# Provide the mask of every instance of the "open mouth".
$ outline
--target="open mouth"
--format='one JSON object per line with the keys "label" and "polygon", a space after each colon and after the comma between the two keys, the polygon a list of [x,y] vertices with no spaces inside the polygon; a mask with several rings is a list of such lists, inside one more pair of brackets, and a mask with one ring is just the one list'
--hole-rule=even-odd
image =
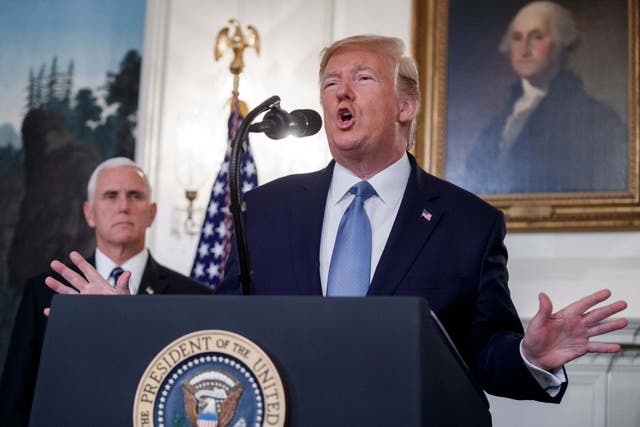
{"label": "open mouth", "polygon": [[348,127],[353,121],[353,114],[351,111],[346,108],[340,108],[337,113],[337,117],[338,123],[341,128]]}

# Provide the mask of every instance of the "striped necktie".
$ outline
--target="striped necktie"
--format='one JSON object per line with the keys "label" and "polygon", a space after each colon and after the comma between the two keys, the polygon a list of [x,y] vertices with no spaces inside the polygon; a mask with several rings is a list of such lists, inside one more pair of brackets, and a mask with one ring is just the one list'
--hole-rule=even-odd
{"label": "striped necktie", "polygon": [[115,287],[118,279],[120,276],[124,271],[120,266],[116,266],[111,272],[108,278],[109,283],[113,286]]}

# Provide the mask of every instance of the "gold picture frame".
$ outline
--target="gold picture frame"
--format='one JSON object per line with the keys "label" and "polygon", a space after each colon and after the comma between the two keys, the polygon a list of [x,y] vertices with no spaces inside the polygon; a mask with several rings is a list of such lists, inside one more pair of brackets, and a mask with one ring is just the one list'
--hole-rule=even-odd
{"label": "gold picture frame", "polygon": [[[483,86],[494,84],[493,76],[484,82],[474,80],[475,66],[487,75],[495,69],[485,65],[492,56],[500,59],[497,46],[511,19],[526,2],[514,2],[510,0],[495,0],[486,2],[435,0],[413,0],[413,53],[419,66],[422,98],[414,151],[419,163],[432,174],[457,183],[450,175],[464,176],[465,164],[461,162],[455,163],[453,147],[466,144],[468,154],[471,138],[453,137],[458,125],[470,128],[474,117],[488,114],[482,101],[473,99],[476,93],[493,91]],[[626,31],[618,35],[618,46],[626,46],[627,58],[618,58],[617,64],[626,64],[627,81],[619,81],[613,86],[615,71],[610,63],[589,68],[589,73],[601,77],[606,73],[603,93],[607,96],[618,88],[621,110],[627,114],[620,120],[626,127],[626,152],[626,175],[621,187],[612,190],[540,191],[475,192],[505,213],[509,231],[631,230],[640,228],[640,138],[638,114],[640,73],[639,60],[639,0],[611,2],[579,2],[580,0],[557,1],[569,10],[573,5],[582,10],[582,21],[597,22],[603,14],[603,10],[584,11],[585,4],[600,8],[604,4],[625,9],[609,11],[611,16],[618,16],[618,21],[626,19]],[[480,46],[485,51],[476,53],[477,63],[464,67],[468,52],[461,48],[470,39],[469,45]],[[476,92],[467,90],[471,85],[457,84],[452,75],[459,80],[468,78],[479,88]],[[488,42],[480,36],[484,28],[492,33],[493,41]],[[597,40],[593,32],[606,26],[590,25],[590,41]],[[489,14],[497,17],[495,23],[483,24],[487,20],[479,14]],[[454,98],[447,93],[465,90],[462,97]],[[504,59],[502,67],[509,68],[509,61]],[[456,119],[456,128],[446,129]],[[595,64],[587,58],[582,65]],[[579,14],[574,12],[580,30]],[[452,172],[447,173],[447,159]],[[459,37],[456,31],[467,32]],[[546,165],[536,165],[541,171]],[[578,165],[567,164],[568,169]],[[494,171],[489,171],[489,181]]]}

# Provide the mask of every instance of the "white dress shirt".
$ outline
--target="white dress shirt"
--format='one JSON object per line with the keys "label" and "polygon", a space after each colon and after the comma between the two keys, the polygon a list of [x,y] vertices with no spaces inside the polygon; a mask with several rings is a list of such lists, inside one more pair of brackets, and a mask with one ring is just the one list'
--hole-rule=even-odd
{"label": "white dress shirt", "polygon": [[[369,281],[371,281],[398,212],[401,200],[405,190],[411,170],[411,166],[406,153],[396,162],[367,180],[374,189],[376,193],[365,202],[365,210],[370,220],[372,233],[371,268]],[[348,191],[351,187],[362,180],[350,171],[336,163],[328,193],[324,215],[320,247],[320,255],[319,259],[321,283],[323,295],[326,295],[329,267],[338,229],[342,216],[355,196]]]}
{"label": "white dress shirt", "polygon": [[[367,180],[377,193],[365,202],[365,210],[370,220],[372,233],[371,270],[370,277],[371,282],[399,209],[411,171],[411,167],[407,154],[396,162]],[[322,292],[326,297],[329,268],[334,245],[340,221],[347,208],[355,196],[349,192],[350,187],[361,181],[360,178],[336,162],[328,193],[325,208],[321,238],[319,263]],[[527,367],[536,380],[547,392],[552,397],[558,394],[562,384],[567,381],[562,367],[550,373],[530,363],[524,356],[521,341],[520,348],[520,354]]]}
{"label": "white dress shirt", "polygon": [[[131,271],[131,277],[129,281],[129,286],[130,294],[134,295],[137,294],[149,256],[148,250],[145,248],[121,265],[119,265],[124,271]],[[112,270],[118,265],[113,261],[99,249],[96,247],[95,256],[95,268],[101,276],[108,280]]]}

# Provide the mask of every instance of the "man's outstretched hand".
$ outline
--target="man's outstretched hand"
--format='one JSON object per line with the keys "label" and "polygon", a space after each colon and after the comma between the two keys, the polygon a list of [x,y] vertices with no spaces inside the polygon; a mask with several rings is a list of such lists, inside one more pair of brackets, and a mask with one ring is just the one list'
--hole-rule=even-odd
{"label": "man's outstretched hand", "polygon": [[562,367],[565,363],[569,362],[587,353],[614,353],[620,351],[620,344],[597,342],[591,342],[589,338],[624,328],[628,323],[626,318],[610,319],[614,315],[628,307],[626,301],[619,301],[591,310],[594,306],[608,299],[611,295],[610,290],[604,289],[583,298],[554,313],[551,300],[544,292],[539,294],[539,310],[529,324],[523,340],[523,351],[526,358],[536,366],[549,371]]}
{"label": "man's outstretched hand", "polygon": [[[52,261],[50,265],[52,269],[63,277],[71,286],[69,286],[50,276],[46,277],[45,284],[56,293],[68,295],[74,295],[78,294],[87,295],[129,295],[129,280],[132,272],[127,271],[123,272],[118,279],[115,288],[98,273],[96,269],[81,255],[78,252],[72,251],[69,256],[74,265],[80,270],[81,274],[68,267],[63,263],[57,260]],[[45,315],[49,315],[50,309],[46,307]]]}

